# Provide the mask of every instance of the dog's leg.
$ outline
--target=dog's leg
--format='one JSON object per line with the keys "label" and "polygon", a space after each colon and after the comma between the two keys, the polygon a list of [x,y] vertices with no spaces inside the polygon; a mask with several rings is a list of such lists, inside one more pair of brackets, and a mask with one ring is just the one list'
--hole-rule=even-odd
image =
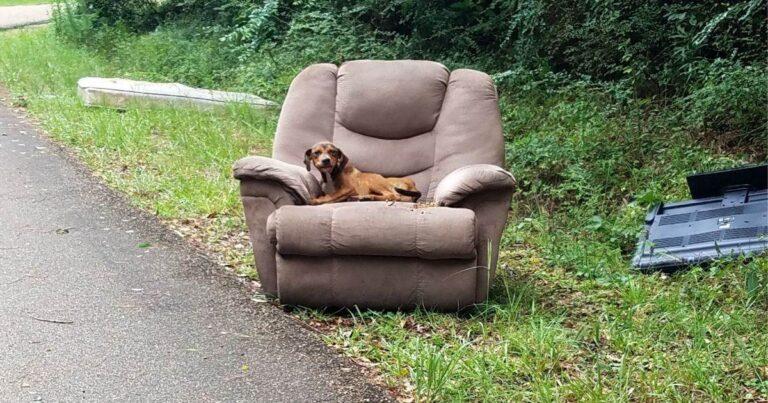
{"label": "dog's leg", "polygon": [[388,193],[380,195],[376,194],[362,195],[350,197],[350,200],[361,201],[408,201],[406,200],[401,200],[401,197],[399,195]]}
{"label": "dog's leg", "polygon": [[373,201],[375,200],[373,195],[354,195],[349,197],[347,200],[350,201],[364,202],[365,201]]}
{"label": "dog's leg", "polygon": [[350,188],[342,188],[336,192],[328,195],[320,196],[321,197],[311,199],[309,202],[310,205],[317,205],[331,203],[341,202],[346,200],[354,194],[354,189]]}

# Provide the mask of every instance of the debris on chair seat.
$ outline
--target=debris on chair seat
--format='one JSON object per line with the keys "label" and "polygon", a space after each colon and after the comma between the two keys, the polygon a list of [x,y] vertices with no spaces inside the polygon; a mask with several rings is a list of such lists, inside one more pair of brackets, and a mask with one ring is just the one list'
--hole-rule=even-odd
{"label": "debris on chair seat", "polygon": [[431,201],[429,202],[415,202],[413,205],[413,209],[422,209],[427,208],[438,207],[437,203]]}
{"label": "debris on chair seat", "polygon": [[215,109],[238,103],[246,104],[254,108],[273,108],[278,106],[276,103],[251,94],[212,90],[189,87],[178,83],[159,83],[112,78],[86,77],[78,80],[78,93],[87,106],[100,106],[121,109],[132,107],[166,106],[171,107],[190,107],[204,109]]}

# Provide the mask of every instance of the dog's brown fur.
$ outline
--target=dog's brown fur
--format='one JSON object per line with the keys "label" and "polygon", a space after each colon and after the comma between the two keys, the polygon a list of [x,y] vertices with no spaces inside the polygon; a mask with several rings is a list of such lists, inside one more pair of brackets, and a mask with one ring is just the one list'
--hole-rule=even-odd
{"label": "dog's brown fur", "polygon": [[360,201],[394,201],[415,202],[421,195],[411,178],[386,178],[379,174],[362,172],[352,166],[346,156],[340,149],[330,142],[321,142],[306,151],[304,160],[307,170],[310,171],[313,164],[323,175],[323,185],[324,195],[310,200],[310,204],[314,205],[340,202],[349,200]]}

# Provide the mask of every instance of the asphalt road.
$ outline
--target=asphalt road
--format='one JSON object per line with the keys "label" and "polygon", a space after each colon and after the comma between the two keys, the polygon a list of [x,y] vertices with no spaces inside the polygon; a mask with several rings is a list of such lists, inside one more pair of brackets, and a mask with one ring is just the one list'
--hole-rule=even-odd
{"label": "asphalt road", "polygon": [[0,104],[0,401],[102,400],[183,401],[378,401],[387,399],[386,393],[365,381],[358,367],[329,349],[314,335],[276,307],[251,301],[243,286],[152,218],[130,206],[123,197],[108,189],[79,164],[13,112]]}
{"label": "asphalt road", "polygon": [[49,21],[51,17],[51,12],[52,6],[49,4],[41,5],[11,6],[0,7],[0,30],[29,25],[33,25],[45,23]]}

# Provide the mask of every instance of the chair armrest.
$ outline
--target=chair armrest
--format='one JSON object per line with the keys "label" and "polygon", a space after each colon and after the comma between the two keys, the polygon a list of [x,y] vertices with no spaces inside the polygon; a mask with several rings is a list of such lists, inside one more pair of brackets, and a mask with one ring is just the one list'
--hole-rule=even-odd
{"label": "chair armrest", "polygon": [[274,182],[281,186],[294,200],[298,204],[307,204],[309,200],[321,193],[320,185],[316,179],[305,168],[283,162],[272,158],[256,156],[249,156],[241,159],[234,163],[233,168],[233,173],[235,178],[241,181]]}
{"label": "chair armrest", "polygon": [[457,204],[469,196],[483,192],[494,190],[511,193],[514,190],[516,182],[512,174],[500,167],[488,164],[475,164],[462,167],[455,170],[441,180],[436,189],[434,199],[437,204],[441,206],[452,206]]}
{"label": "chair armrest", "polygon": [[275,246],[270,243],[266,232],[268,217],[279,208],[287,205],[306,204],[311,198],[320,194],[321,188],[315,177],[308,173],[305,168],[283,162],[272,158],[252,156],[241,159],[233,164],[234,177],[240,181],[240,191],[251,242],[262,288],[266,294],[276,296],[277,292]]}
{"label": "chair armrest", "polygon": [[468,208],[475,212],[477,229],[477,264],[479,269],[477,273],[476,302],[484,301],[487,297],[490,283],[495,276],[495,271],[498,259],[499,243],[507,218],[510,200],[516,183],[512,174],[497,166],[484,164],[477,164],[463,167],[455,170],[442,179],[435,190],[434,199],[438,205]]}

